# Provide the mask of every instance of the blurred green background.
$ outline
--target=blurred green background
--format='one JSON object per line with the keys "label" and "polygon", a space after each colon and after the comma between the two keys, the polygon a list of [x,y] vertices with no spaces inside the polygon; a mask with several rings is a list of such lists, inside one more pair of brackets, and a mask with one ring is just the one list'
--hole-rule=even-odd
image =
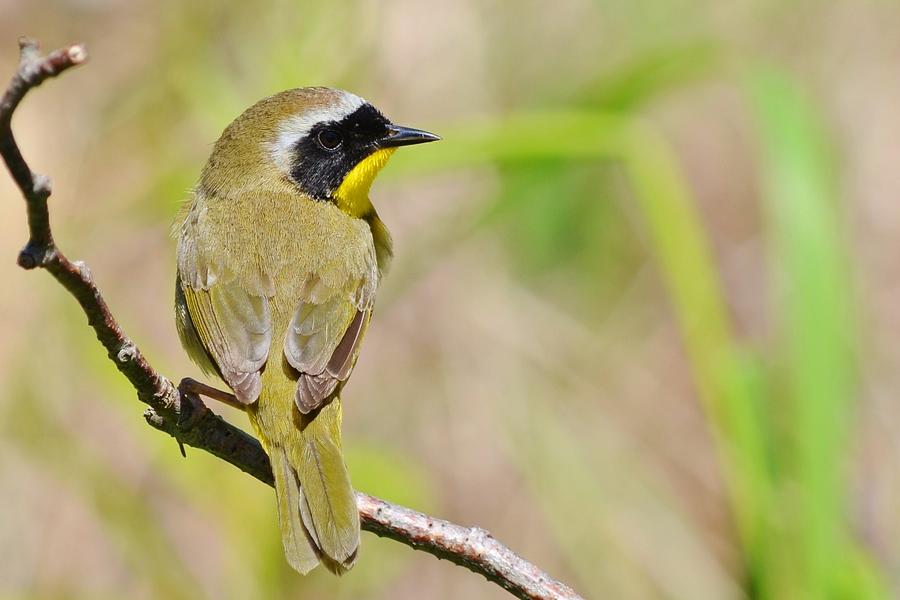
{"label": "blurred green background", "polygon": [[[357,488],[457,522],[485,527],[520,553],[591,598],[885,598],[900,594],[900,343],[900,102],[900,4],[886,1],[667,0],[246,2],[118,0],[0,0],[0,74],[14,72],[17,36],[28,33],[50,47],[84,40],[91,62],[29,96],[14,122],[26,158],[55,181],[51,212],[57,238],[71,259],[86,259],[117,317],[156,367],[173,378],[199,375],[178,345],[172,318],[174,250],[168,227],[223,127],[249,104],[278,90],[307,85],[344,87],[365,96],[398,122],[439,132],[445,141],[397,154],[373,189],[372,198],[395,237],[396,253],[360,363],[346,393],[345,437],[353,480]],[[182,459],[174,441],[146,427],[131,389],[110,365],[73,301],[48,275],[22,273],[13,262],[26,234],[22,201],[5,174],[0,185],[0,596],[12,598],[505,598],[505,593],[465,570],[365,533],[360,564],[340,580],[321,570],[301,579],[282,559],[271,489],[197,450]],[[244,416],[215,408],[244,428]]]}

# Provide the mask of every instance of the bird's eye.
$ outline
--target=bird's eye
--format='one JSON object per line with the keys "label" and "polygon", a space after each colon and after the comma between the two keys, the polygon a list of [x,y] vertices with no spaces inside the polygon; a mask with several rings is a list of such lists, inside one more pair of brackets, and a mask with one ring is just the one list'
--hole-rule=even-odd
{"label": "bird's eye", "polygon": [[317,136],[318,143],[324,148],[328,150],[335,150],[342,144],[342,137],[339,132],[331,128],[327,128],[320,131]]}

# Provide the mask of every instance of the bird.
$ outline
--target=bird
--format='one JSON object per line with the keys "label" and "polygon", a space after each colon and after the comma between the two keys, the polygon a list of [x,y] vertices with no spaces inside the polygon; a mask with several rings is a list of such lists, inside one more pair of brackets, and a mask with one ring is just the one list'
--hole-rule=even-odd
{"label": "bird", "polygon": [[320,564],[340,575],[356,563],[360,542],[360,522],[354,493],[341,449],[342,391],[359,357],[361,343],[372,317],[376,293],[392,257],[392,238],[368,196],[374,179],[398,147],[435,141],[441,138],[427,131],[396,125],[370,103],[353,93],[324,86],[287,90],[257,102],[225,127],[173,227],[177,239],[176,326],[185,351],[206,375],[217,376],[232,390],[230,394],[188,379],[185,390],[223,399],[245,411],[269,458],[274,476],[278,521],[287,562],[304,575]]}

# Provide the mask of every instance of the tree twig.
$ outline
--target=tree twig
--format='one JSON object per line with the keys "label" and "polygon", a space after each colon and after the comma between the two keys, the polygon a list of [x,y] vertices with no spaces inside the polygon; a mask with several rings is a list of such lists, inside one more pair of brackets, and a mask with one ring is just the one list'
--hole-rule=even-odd
{"label": "tree twig", "polygon": [[[27,92],[44,81],[84,62],[88,58],[84,45],[77,44],[40,56],[37,42],[24,38],[19,41],[20,61],[17,71],[0,101],[0,154],[25,199],[30,238],[18,257],[18,264],[25,269],[44,268],[76,298],[108,356],[136,390],[138,398],[148,406],[144,416],[150,425],[171,435],[181,443],[209,452],[271,486],[273,481],[268,457],[256,439],[217,416],[197,399],[180,393],[172,383],[154,370],[134,343],[125,334],[115,319],[84,263],[71,261],[60,251],[53,238],[49,218],[48,201],[51,191],[50,179],[33,172],[21,154],[10,127],[13,113]],[[518,556],[483,529],[459,526],[362,493],[356,495],[363,529],[455,563],[483,576],[522,599],[575,600],[580,598],[571,588],[553,579],[537,567]]]}

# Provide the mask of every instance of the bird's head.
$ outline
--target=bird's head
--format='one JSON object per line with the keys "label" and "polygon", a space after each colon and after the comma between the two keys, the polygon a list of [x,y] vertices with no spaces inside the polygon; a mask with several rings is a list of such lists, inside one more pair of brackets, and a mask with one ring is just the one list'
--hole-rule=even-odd
{"label": "bird's head", "polygon": [[351,93],[330,88],[316,87],[289,90],[264,99],[248,109],[227,127],[218,141],[203,172],[201,186],[219,192],[287,186],[315,200],[333,203],[346,212],[358,217],[368,207],[367,194],[374,178],[397,147],[434,141],[441,138],[425,131],[395,125],[371,104]]}

